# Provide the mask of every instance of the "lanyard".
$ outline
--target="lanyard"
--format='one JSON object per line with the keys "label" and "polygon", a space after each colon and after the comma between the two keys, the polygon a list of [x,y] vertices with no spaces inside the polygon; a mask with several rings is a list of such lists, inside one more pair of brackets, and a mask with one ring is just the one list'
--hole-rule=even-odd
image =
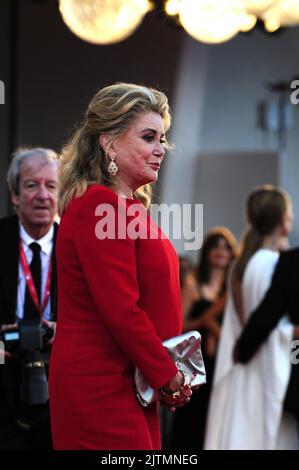
{"label": "lanyard", "polygon": [[51,279],[52,265],[52,257],[51,255],[49,267],[47,275],[46,286],[43,299],[42,304],[39,303],[38,297],[30,269],[27,260],[24,250],[22,240],[20,240],[20,259],[22,267],[25,277],[28,288],[32,299],[41,317],[44,311],[50,296]]}

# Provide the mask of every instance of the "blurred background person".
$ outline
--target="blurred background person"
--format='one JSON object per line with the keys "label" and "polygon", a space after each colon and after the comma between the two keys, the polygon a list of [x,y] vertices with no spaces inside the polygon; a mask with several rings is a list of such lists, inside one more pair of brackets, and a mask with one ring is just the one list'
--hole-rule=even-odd
{"label": "blurred background person", "polygon": [[[53,150],[42,148],[24,148],[15,152],[8,171],[7,180],[16,214],[0,220],[0,242],[2,249],[2,260],[0,268],[0,333],[15,331],[25,322],[38,326],[42,320],[55,334],[56,308],[56,278],[55,243],[58,226],[54,221],[57,210],[58,180],[58,164],[57,155]],[[20,398],[20,386],[36,388],[45,386],[47,394],[47,384],[30,381],[30,376],[26,376],[25,370],[31,370],[34,375],[38,369],[29,368],[29,364],[37,363],[38,350],[34,352],[34,359],[29,357],[32,353],[28,350],[6,354],[6,364],[0,367],[0,449],[51,449],[51,439],[48,402],[40,404],[32,403],[26,398]],[[49,352],[43,352],[43,359],[47,362],[49,358]],[[29,394],[34,392],[30,389]]]}
{"label": "blurred background person", "polygon": [[196,273],[193,264],[188,257],[184,256],[179,256],[179,272],[181,295],[182,304],[183,320],[183,325],[188,318],[191,309],[195,301],[199,300],[199,292],[198,283],[196,277]]}
{"label": "blurred background person", "polygon": [[[202,337],[202,351],[206,369],[207,382],[194,396],[191,404],[184,409],[178,409],[174,417],[172,443],[175,449],[202,449],[206,418],[213,375],[216,351],[221,332],[222,315],[226,300],[226,279],[229,267],[231,263],[237,254],[237,242],[230,230],[225,227],[213,227],[206,235],[200,252],[199,263],[195,270],[197,295],[194,295],[194,288],[192,280],[192,289],[187,289],[193,302],[184,320],[183,331],[198,330]],[[185,305],[192,303],[184,299]],[[193,423],[191,428],[189,422]]]}
{"label": "blurred background person", "polygon": [[243,239],[241,252],[232,270],[229,299],[226,308],[223,329],[217,356],[217,363],[210,406],[205,444],[205,449],[256,449],[260,450],[283,449],[296,449],[298,444],[296,425],[296,421],[292,416],[282,413],[282,406],[291,369],[290,356],[290,343],[293,337],[294,328],[286,318],[282,319],[253,360],[245,366],[238,364],[233,366],[232,353],[234,344],[250,314],[262,299],[270,284],[272,275],[279,256],[279,251],[291,229],[293,219],[291,202],[288,193],[269,185],[255,189],[247,199],[246,211],[249,227]]}

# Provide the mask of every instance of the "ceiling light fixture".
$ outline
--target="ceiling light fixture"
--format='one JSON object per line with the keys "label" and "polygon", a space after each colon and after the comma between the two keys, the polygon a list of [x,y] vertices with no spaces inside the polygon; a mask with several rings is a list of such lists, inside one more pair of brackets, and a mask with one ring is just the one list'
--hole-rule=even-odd
{"label": "ceiling light fixture", "polygon": [[64,22],[73,33],[80,38],[90,43],[103,45],[115,43],[124,40],[133,33],[142,21],[145,14],[149,11],[151,7],[148,0],[59,0],[59,9]]}

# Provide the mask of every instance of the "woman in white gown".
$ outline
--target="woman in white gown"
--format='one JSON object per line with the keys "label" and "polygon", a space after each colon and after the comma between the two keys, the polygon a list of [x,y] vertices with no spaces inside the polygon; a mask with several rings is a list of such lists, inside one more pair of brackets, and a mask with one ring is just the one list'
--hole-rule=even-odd
{"label": "woman in white gown", "polygon": [[283,413],[283,403],[291,370],[290,351],[290,343],[293,338],[294,326],[284,317],[251,361],[245,365],[233,363],[232,356],[233,348],[249,315],[260,303],[270,284],[272,275],[279,256],[279,250],[292,225],[292,208],[288,195],[280,190],[271,186],[264,186],[254,191],[249,197],[247,203],[247,216],[249,228],[244,238],[241,253],[232,270],[229,295],[225,311],[222,333],[218,349],[212,394],[210,401],[205,441],[205,449],[215,449],[230,450],[234,449],[245,450],[298,449],[298,437],[295,417]]}

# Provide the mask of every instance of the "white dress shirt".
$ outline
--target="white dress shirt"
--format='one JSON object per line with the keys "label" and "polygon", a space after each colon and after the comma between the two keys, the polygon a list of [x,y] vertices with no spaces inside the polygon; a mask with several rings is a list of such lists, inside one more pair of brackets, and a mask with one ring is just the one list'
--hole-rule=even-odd
{"label": "white dress shirt", "polygon": [[[33,255],[33,253],[29,245],[34,242],[39,244],[41,248],[40,256],[41,254],[42,282],[42,286],[41,299],[43,299],[45,291],[48,272],[51,256],[53,246],[54,226],[52,225],[48,232],[43,237],[38,240],[33,239],[25,230],[21,223],[20,225],[20,237],[23,242],[23,246],[28,265],[30,265]],[[26,281],[21,262],[19,262],[18,290],[17,295],[17,318],[22,320],[24,313],[24,306],[26,287]],[[50,296],[42,316],[45,319],[50,320],[51,316],[51,300]]]}

